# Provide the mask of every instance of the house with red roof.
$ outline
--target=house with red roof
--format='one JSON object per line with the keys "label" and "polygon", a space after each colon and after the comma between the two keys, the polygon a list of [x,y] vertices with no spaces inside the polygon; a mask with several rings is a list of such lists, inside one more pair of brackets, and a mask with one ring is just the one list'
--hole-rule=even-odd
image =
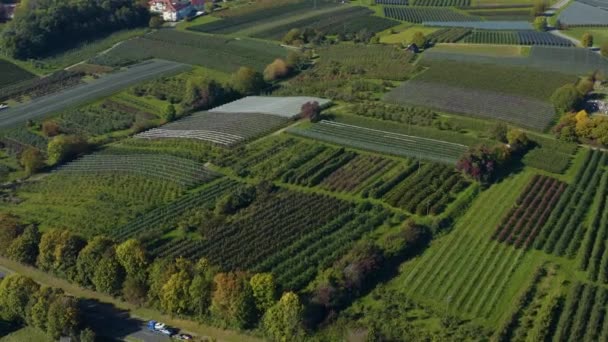
{"label": "house with red roof", "polygon": [[169,21],[173,22],[182,20],[196,11],[195,7],[192,4],[191,0],[149,0],[149,6],[150,12],[160,14],[165,21]]}

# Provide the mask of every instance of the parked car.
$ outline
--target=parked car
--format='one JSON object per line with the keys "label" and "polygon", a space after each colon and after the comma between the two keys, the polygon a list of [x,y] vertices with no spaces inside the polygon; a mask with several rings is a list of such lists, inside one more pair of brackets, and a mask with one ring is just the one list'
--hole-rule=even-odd
{"label": "parked car", "polygon": [[3,103],[1,104],[0,105],[0,111],[3,110],[8,109],[9,107],[9,106]]}
{"label": "parked car", "polygon": [[171,336],[175,335],[175,331],[167,326],[166,324],[152,320],[148,322],[147,327],[150,331],[151,331],[169,336]]}

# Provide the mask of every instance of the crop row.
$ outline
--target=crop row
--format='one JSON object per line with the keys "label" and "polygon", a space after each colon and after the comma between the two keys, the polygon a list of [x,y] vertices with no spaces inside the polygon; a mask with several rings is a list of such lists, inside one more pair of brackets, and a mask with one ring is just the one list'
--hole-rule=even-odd
{"label": "crop row", "polygon": [[34,97],[38,97],[59,91],[65,88],[74,86],[82,82],[80,81],[84,75],[81,73],[70,72],[64,70],[54,73],[49,76],[41,78],[36,78],[28,79],[18,83],[15,83],[0,89],[0,101],[4,101],[8,99],[17,99],[22,96],[28,95]]}
{"label": "crop row", "polygon": [[92,62],[97,64],[114,66],[128,64],[153,58],[157,58],[206,67],[230,73],[235,71],[242,66],[249,66],[257,70],[261,71],[276,58],[284,56],[286,52],[280,46],[258,40],[244,39],[230,39],[222,37],[210,36],[174,30],[160,30],[153,33],[124,42],[107,53],[94,58]]}
{"label": "crop row", "polygon": [[464,21],[471,21],[480,20],[479,18],[459,13],[450,9],[442,8],[427,8],[395,7],[384,7],[384,15],[389,18],[405,21],[416,23],[429,22],[448,22],[453,21],[457,22]]}
{"label": "crop row", "polygon": [[113,231],[112,236],[119,240],[124,240],[135,237],[147,237],[160,235],[164,232],[173,230],[176,219],[189,210],[202,207],[213,206],[217,199],[236,187],[238,183],[234,181],[225,179],[221,179],[216,182],[180,197],[176,200],[152,210],[133,220],[129,223]]}
{"label": "crop row", "polygon": [[67,173],[130,173],[159,178],[163,180],[175,182],[185,187],[189,187],[215,179],[218,175],[206,168],[203,164],[190,160],[172,156],[164,155],[145,154],[121,155],[99,154],[92,154],[83,157],[60,168],[60,172]]}
{"label": "crop row", "polygon": [[461,40],[472,32],[472,30],[467,28],[443,28],[428,35],[427,38],[430,42],[437,43],[453,43],[457,42]]}
{"label": "crop row", "polygon": [[[462,177],[450,167],[443,165],[427,164],[421,167],[408,177],[401,182],[395,185],[383,198],[386,202],[395,207],[401,208],[413,213],[420,215],[437,215],[441,213],[449,203],[454,200],[455,195],[466,188],[468,184]],[[372,193],[372,195],[377,195],[377,193]]]}
{"label": "crop row", "polygon": [[309,0],[302,0],[289,3],[290,4],[268,7],[264,7],[248,6],[250,9],[244,9],[242,13],[237,10],[225,11],[225,14],[219,13],[225,17],[223,19],[199,25],[192,26],[188,28],[189,30],[208,33],[221,34],[228,34],[245,30],[281,20],[290,16],[297,17],[305,14],[312,13],[316,10],[336,6],[335,2],[327,0],[318,0],[314,2]]}
{"label": "crop row", "polygon": [[567,189],[556,205],[555,209],[547,222],[541,231],[535,243],[535,248],[542,249],[548,253],[554,253],[561,256],[565,255],[574,257],[579,249],[584,236],[585,229],[583,226],[584,218],[590,207],[596,192],[601,177],[604,171],[603,168],[606,163],[606,158],[607,154],[595,150],[588,153],[584,166],[577,174],[574,181]]}
{"label": "crop row", "polygon": [[418,107],[397,105],[393,104],[373,102],[362,102],[360,103],[350,105],[347,110],[351,114],[393,121],[422,126],[430,126],[437,115],[429,109]]}
{"label": "crop row", "polygon": [[170,138],[179,138],[196,139],[206,141],[225,146],[232,146],[244,140],[258,136],[283,125],[289,120],[279,116],[262,114],[248,113],[234,113],[200,112],[192,115],[181,120],[138,134],[137,138],[153,139]]}
{"label": "crop row", "polygon": [[543,130],[550,125],[554,118],[555,111],[552,105],[544,101],[505,93],[479,89],[469,89],[443,84],[436,82],[414,81],[407,82],[396,88],[387,95],[388,100],[395,103],[428,107],[447,112],[465,114],[484,118],[500,120],[513,123],[536,130]]}
{"label": "crop row", "polygon": [[346,34],[356,34],[364,29],[371,33],[383,31],[400,23],[393,20],[386,18],[374,16],[374,12],[366,7],[346,7],[342,9],[328,13],[321,13],[317,15],[303,19],[292,21],[281,25],[275,26],[252,35],[253,37],[267,39],[281,40],[290,29],[297,28],[302,30],[311,29],[329,35]]}
{"label": "crop row", "polygon": [[36,76],[14,64],[6,60],[0,59],[0,74],[3,76],[0,80],[0,90],[9,85],[33,78]]}
{"label": "crop row", "polygon": [[314,125],[309,129],[305,129],[291,128],[289,132],[314,139],[326,141],[347,146],[405,157],[411,157],[425,159],[438,162],[453,164],[466,151],[466,146],[432,139],[423,138],[373,129],[352,125],[327,121],[323,121]]}
{"label": "crop row", "polygon": [[561,174],[567,170],[571,162],[572,154],[564,153],[551,148],[539,147],[527,152],[522,161],[525,165],[554,173]]}
{"label": "crop row", "polygon": [[17,127],[8,128],[0,130],[0,141],[11,151],[15,154],[19,154],[22,150],[28,146],[34,147],[46,153],[48,141],[45,137],[33,133],[23,126],[15,126]]}
{"label": "crop row", "polygon": [[467,7],[471,4],[471,0],[413,0],[412,5],[415,6],[419,6],[440,7]]}
{"label": "crop row", "polygon": [[512,244],[518,248],[528,248],[534,240],[536,236],[547,220],[560,196],[566,188],[566,184],[552,178],[538,175],[537,174],[522,193],[514,206],[509,213],[505,216],[492,237],[501,242]]}
{"label": "crop row", "polygon": [[298,241],[301,236],[321,228],[352,207],[349,203],[325,196],[313,194],[304,194],[291,191],[283,191],[272,196],[257,201],[236,219],[214,227],[209,227],[205,234],[205,239],[190,246],[179,246],[164,253],[173,256],[181,256],[196,259],[206,256],[210,261],[226,270],[243,269],[250,269],[273,254]]}
{"label": "crop row", "polygon": [[518,31],[514,32],[510,31],[493,31],[483,30],[481,31],[475,31],[465,38],[464,42],[468,43],[483,44],[497,44],[520,45],[542,45],[567,47],[572,46],[572,43],[568,40],[546,32],[526,31]]}
{"label": "crop row", "polygon": [[575,283],[567,296],[559,321],[555,323],[556,329],[555,334],[552,338],[553,341],[605,341],[608,337],[608,325],[605,321],[605,314],[608,304],[608,292],[605,288],[587,284]]}
{"label": "crop row", "polygon": [[599,202],[593,216],[588,228],[588,232],[582,247],[582,256],[580,260],[580,268],[588,271],[589,278],[594,281],[599,281],[604,283],[608,283],[608,247],[606,244],[608,237],[608,173],[604,173],[602,177],[598,191]]}
{"label": "crop row", "polygon": [[409,4],[408,0],[375,0],[376,5],[377,4],[386,5],[401,5],[405,6]]}
{"label": "crop row", "polygon": [[396,162],[389,159],[378,156],[367,156],[359,155],[346,164],[339,168],[333,173],[323,180],[321,186],[329,190],[339,192],[348,192],[352,193],[357,191],[362,185],[377,174],[383,174],[395,166]]}

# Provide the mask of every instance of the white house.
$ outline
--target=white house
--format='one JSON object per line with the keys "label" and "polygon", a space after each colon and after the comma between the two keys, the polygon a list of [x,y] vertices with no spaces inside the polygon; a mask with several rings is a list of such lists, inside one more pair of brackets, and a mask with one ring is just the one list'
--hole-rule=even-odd
{"label": "white house", "polygon": [[149,8],[152,13],[156,13],[161,14],[164,20],[173,22],[181,20],[185,18],[193,12],[196,11],[192,4],[190,0],[149,0]]}

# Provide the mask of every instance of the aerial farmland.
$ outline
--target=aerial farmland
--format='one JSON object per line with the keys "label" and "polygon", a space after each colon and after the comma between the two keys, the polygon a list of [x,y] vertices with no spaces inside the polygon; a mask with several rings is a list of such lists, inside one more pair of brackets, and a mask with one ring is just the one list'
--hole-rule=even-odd
{"label": "aerial farmland", "polygon": [[0,1],[0,341],[174,341],[608,341],[608,84],[608,0],[212,0]]}

